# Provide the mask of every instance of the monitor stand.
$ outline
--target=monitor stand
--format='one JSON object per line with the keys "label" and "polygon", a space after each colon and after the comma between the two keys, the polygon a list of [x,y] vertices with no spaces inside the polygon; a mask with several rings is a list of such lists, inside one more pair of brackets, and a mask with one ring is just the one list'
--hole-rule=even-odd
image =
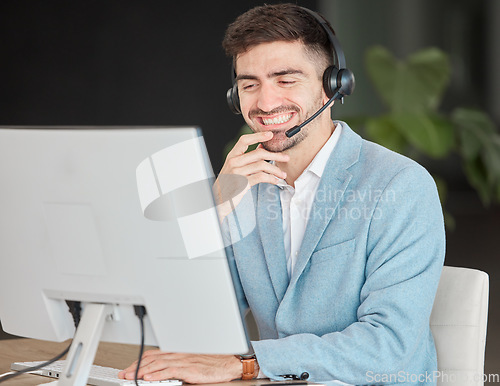
{"label": "monitor stand", "polygon": [[83,386],[87,385],[88,376],[95,357],[103,329],[106,322],[111,322],[117,319],[114,305],[108,304],[85,303],[81,320],[76,331],[75,335],[68,354],[66,366],[60,377],[57,381],[49,383],[48,385],[69,386]]}

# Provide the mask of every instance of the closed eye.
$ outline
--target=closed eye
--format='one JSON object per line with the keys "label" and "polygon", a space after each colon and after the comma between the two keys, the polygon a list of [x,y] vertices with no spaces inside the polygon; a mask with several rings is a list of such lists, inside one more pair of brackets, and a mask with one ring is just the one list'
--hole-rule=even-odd
{"label": "closed eye", "polygon": [[257,84],[247,84],[243,86],[242,89],[245,90],[249,90],[257,86],[255,85]]}

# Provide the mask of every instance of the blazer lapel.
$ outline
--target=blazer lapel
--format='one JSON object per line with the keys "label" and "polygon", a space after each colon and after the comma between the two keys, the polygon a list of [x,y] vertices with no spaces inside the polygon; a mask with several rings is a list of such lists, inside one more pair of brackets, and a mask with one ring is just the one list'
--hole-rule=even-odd
{"label": "blazer lapel", "polygon": [[341,136],[327,163],[317,190],[304,236],[290,282],[290,287],[294,286],[303,271],[337,208],[352,178],[351,174],[347,169],[358,161],[362,142],[361,137],[352,131],[347,124],[341,122],[337,122],[342,124],[342,131]]}
{"label": "blazer lapel", "polygon": [[257,211],[257,221],[266,261],[271,279],[278,302],[281,302],[288,286],[288,277],[285,252],[282,219],[282,213],[279,189],[277,186],[270,184],[261,184],[258,186]]}

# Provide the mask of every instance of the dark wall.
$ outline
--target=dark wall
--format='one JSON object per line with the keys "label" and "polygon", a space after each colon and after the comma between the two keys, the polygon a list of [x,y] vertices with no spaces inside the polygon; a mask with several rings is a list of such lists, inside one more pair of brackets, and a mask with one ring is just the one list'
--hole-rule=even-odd
{"label": "dark wall", "polygon": [[[241,13],[264,2],[247,0],[201,1],[133,0],[87,0],[53,1],[1,0],[0,5],[0,125],[197,125],[202,127],[215,173],[223,166],[223,146],[236,135],[243,123],[242,117],[231,114],[226,104],[225,94],[230,85],[230,60],[225,57],[221,44],[226,27]],[[300,0],[297,4],[316,9],[316,0]],[[0,327],[0,339],[6,337]]]}
{"label": "dark wall", "polygon": [[[253,6],[262,5],[261,1],[216,1],[116,0],[27,1],[23,0],[1,0],[0,8],[0,125],[22,124],[147,125],[198,125],[202,127],[215,172],[222,166],[223,145],[236,134],[243,123],[242,117],[231,114],[225,102],[225,94],[230,85],[230,63],[224,54],[221,44],[225,29],[237,16]],[[316,1],[304,0],[298,4],[315,9]]]}

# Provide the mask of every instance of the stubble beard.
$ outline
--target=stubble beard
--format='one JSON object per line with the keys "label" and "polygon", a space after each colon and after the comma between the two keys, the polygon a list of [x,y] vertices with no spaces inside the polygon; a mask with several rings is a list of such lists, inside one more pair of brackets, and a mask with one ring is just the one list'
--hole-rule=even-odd
{"label": "stubble beard", "polygon": [[[282,152],[287,150],[296,146],[304,140],[307,136],[311,127],[313,127],[315,122],[311,122],[305,126],[296,134],[290,138],[285,135],[286,131],[278,130],[271,130],[273,133],[273,138],[270,140],[262,143],[262,147],[266,150],[273,152]],[[306,116],[304,122],[318,110],[322,107],[322,94],[320,94],[313,105],[316,107],[312,107]]]}
{"label": "stubble beard", "polygon": [[307,134],[307,130],[302,129],[298,133],[291,137],[286,136],[285,132],[278,130],[273,130],[273,138],[270,140],[262,143],[262,147],[266,150],[273,152],[282,152],[291,148],[295,146],[301,142],[306,138]]}

